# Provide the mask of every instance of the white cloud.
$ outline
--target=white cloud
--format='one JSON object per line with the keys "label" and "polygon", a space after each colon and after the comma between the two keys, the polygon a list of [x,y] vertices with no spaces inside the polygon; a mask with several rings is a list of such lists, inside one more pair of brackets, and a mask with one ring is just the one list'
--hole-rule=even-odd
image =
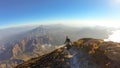
{"label": "white cloud", "polygon": [[115,42],[120,42],[120,30],[113,31],[113,34],[111,35],[110,36],[108,39]]}

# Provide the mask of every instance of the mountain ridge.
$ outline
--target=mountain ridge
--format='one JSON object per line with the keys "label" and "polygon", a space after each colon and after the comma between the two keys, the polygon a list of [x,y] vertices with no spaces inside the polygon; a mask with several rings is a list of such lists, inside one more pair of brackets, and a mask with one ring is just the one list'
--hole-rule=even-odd
{"label": "mountain ridge", "polygon": [[[112,48],[116,47],[116,49],[118,44],[120,47],[120,44],[119,43],[109,42],[105,42],[104,40],[98,39],[88,38],[85,38],[81,39],[77,40],[79,41],[74,42],[72,48],[68,51],[66,51],[65,46],[62,47],[57,49],[52,52],[40,57],[34,58],[19,65],[14,68],[40,68],[38,67],[43,68],[120,68],[120,60],[116,60],[115,58],[119,59],[120,55],[119,53],[120,51],[116,51],[116,50]],[[112,53],[117,52],[117,55],[115,55]],[[65,57],[68,56],[71,55],[74,57]],[[113,50],[115,51],[112,52],[110,51]],[[111,55],[113,55],[113,57],[109,55],[113,54]],[[111,50],[108,50],[110,48]],[[120,49],[119,46],[118,48]],[[108,51],[106,51],[107,49]],[[66,54],[67,52],[67,56]]]}

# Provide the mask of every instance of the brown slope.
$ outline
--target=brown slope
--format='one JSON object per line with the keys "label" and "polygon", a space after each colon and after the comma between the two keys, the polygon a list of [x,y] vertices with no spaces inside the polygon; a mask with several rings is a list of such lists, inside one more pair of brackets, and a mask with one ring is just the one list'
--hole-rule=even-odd
{"label": "brown slope", "polygon": [[[49,68],[50,67],[50,68],[56,68],[57,67],[57,68],[68,68],[69,66],[68,64],[69,64],[69,61],[67,59],[69,59],[69,58],[65,57],[65,54],[62,54],[63,52],[64,47],[61,47],[61,48],[54,50],[54,51],[48,54],[44,55],[40,57],[34,58],[22,64],[19,65],[16,67],[15,68],[29,68],[30,67],[30,68],[47,68],[48,67]],[[64,64],[66,64],[65,66]],[[63,66],[64,65],[64,66]]]}
{"label": "brown slope", "polygon": [[[64,47],[59,48],[52,52],[43,56],[36,58],[30,60],[21,64],[14,68],[120,68],[120,62],[118,58],[119,56],[120,58],[120,52],[119,43],[110,42],[106,42],[102,40],[89,38],[84,38],[82,39],[81,39],[73,43],[73,45],[69,52],[73,54],[75,54],[72,58],[64,57],[67,55],[64,52]],[[76,51],[76,54],[75,53],[74,51]],[[75,63],[77,64],[74,64]]]}

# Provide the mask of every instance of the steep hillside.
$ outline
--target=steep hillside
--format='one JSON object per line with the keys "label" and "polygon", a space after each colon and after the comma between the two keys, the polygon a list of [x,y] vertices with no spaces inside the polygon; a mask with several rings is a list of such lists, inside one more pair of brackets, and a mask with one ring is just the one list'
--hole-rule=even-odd
{"label": "steep hillside", "polygon": [[0,57],[0,68],[12,68],[16,65],[30,59],[31,58],[32,58],[46,54],[54,50],[56,47],[51,45],[51,44],[46,43],[49,42],[48,38],[46,38],[46,36],[41,38],[37,37],[39,38],[35,38],[29,39],[30,38],[21,40],[17,41],[19,42],[11,43],[11,46],[3,50],[3,52],[1,52]]}
{"label": "steep hillside", "polygon": [[98,39],[86,38],[82,38],[84,39],[79,39],[79,40],[73,43],[73,45],[70,50],[67,51],[65,48],[65,46],[62,47],[57,49],[50,53],[36,58],[34,58],[21,64],[20,64],[14,68],[120,68],[120,59],[119,61],[120,54],[120,44],[118,43],[110,42],[106,42],[102,40]]}

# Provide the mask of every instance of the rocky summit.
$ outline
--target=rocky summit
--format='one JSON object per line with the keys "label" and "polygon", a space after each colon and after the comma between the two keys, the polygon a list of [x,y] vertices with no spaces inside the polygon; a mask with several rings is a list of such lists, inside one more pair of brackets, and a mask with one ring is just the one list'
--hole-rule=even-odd
{"label": "rocky summit", "polygon": [[120,58],[119,60],[120,54],[120,43],[117,43],[109,41],[105,41],[100,39],[86,38],[81,38],[83,39],[79,39],[79,40],[72,43],[72,47],[68,50],[67,51],[65,46],[63,46],[57,49],[52,52],[45,55],[39,57],[33,58],[23,63],[16,66],[15,68],[120,68]]}

